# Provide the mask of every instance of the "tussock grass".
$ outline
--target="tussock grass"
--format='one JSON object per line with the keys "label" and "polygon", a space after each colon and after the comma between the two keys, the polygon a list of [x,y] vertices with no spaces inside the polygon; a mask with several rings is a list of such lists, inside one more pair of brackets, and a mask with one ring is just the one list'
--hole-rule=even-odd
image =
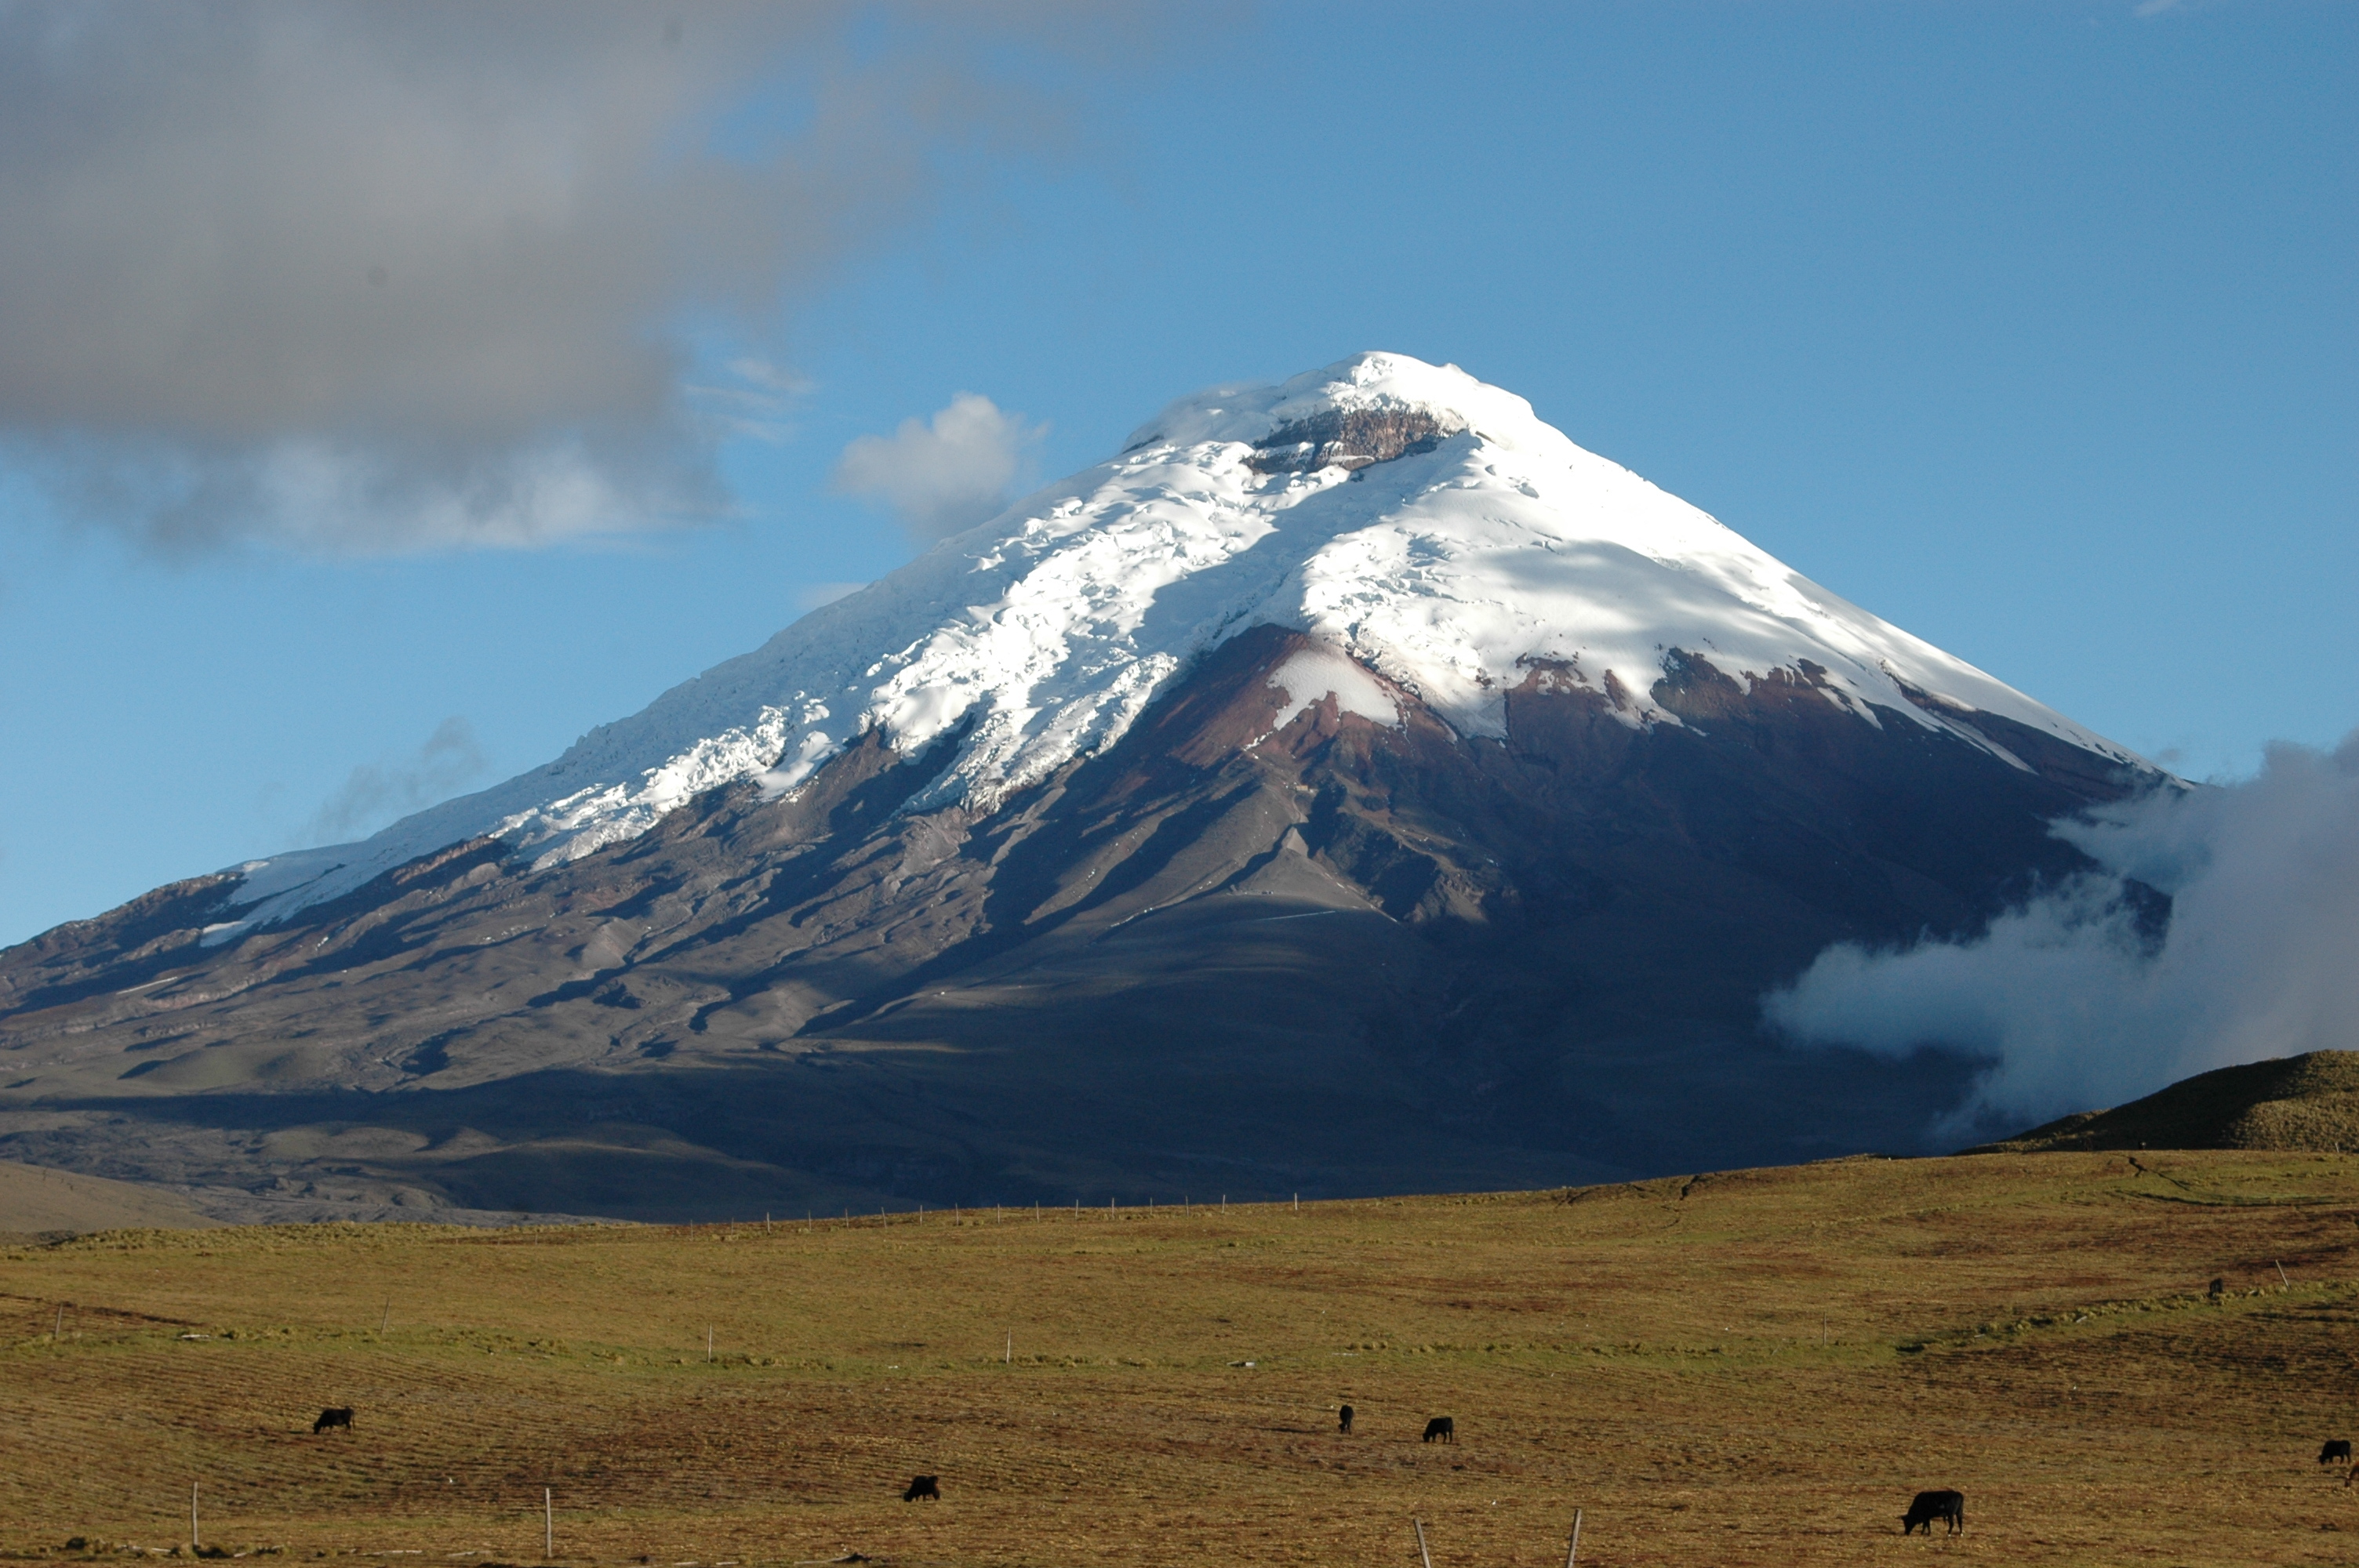
{"label": "tussock grass", "polygon": [[[978,1211],[833,1223],[480,1231],[401,1226],[112,1232],[0,1257],[0,1552],[77,1558],[187,1548],[189,1485],[200,1482],[207,1545],[305,1560],[358,1552],[477,1563],[539,1558],[544,1487],[554,1491],[558,1557],[587,1563],[774,1563],[861,1555],[911,1563],[1409,1563],[1421,1517],[1438,1565],[1560,1563],[1572,1508],[1584,1509],[1583,1563],[1884,1563],[1932,1552],[2016,1563],[2313,1563],[2359,1557],[2359,1495],[2312,1459],[2326,1436],[2359,1437],[2359,1155],[2143,1152],[1843,1162],[1576,1191],[1206,1209]],[[1902,1542],[1897,1516],[1918,1488],[1964,1490],[1968,1534]],[[940,1505],[897,1501],[915,1473],[942,1476]],[[354,1432],[310,1433],[325,1405],[353,1406]],[[1430,1414],[1456,1417],[1455,1447],[1417,1441]],[[1333,1432],[1343,1401],[1359,1412],[1353,1437]]]}

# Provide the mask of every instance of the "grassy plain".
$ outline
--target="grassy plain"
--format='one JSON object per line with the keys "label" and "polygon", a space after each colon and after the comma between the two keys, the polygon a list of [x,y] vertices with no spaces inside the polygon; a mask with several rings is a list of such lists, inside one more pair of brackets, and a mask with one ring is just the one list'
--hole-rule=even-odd
{"label": "grassy plain", "polygon": [[[25,1556],[186,1549],[192,1482],[209,1548],[461,1562],[538,1560],[549,1487],[558,1558],[571,1563],[754,1565],[864,1557],[915,1564],[1416,1563],[1411,1518],[1424,1520],[1435,1566],[1561,1563],[1571,1510],[1583,1509],[1582,1564],[1862,1564],[1958,1558],[2012,1563],[2321,1563],[2359,1561],[2359,1495],[2314,1458],[2324,1436],[2359,1437],[2359,1155],[2206,1152],[1864,1160],[1567,1192],[1181,1210],[1014,1211],[715,1227],[473,1230],[386,1226],[119,1232],[7,1249],[0,1264],[0,1553]],[[1902,1541],[1897,1518],[1913,1490],[1962,1488],[1967,1534]],[[903,1505],[897,1490],[917,1472],[941,1476],[941,1502]],[[330,1403],[356,1409],[355,1430],[312,1435],[310,1419]],[[1455,1447],[1419,1442],[1427,1415],[1456,1417]]]}

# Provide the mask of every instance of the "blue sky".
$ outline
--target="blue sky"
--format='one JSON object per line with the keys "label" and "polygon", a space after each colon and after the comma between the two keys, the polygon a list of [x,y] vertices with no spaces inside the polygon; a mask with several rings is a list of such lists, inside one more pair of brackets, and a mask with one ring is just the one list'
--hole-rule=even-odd
{"label": "blue sky", "polygon": [[[376,166],[282,170],[251,154],[313,108],[238,88],[246,38],[147,39],[134,23],[58,58],[0,28],[0,72],[83,74],[0,119],[0,189],[21,238],[72,264],[0,277],[0,353],[50,319],[119,348],[129,371],[73,393],[0,372],[0,942],[102,910],[166,881],[383,824],[408,806],[514,773],[788,622],[830,585],[871,579],[914,552],[908,531],[832,481],[845,446],[978,393],[1038,432],[1021,456],[1041,480],[1102,458],[1167,400],[1211,382],[1288,375],[1372,347],[1454,362],[1523,395],[1567,434],[1697,503],[1810,576],[2100,730],[2198,777],[2247,774],[2271,739],[2328,744],[2359,724],[2359,9],[2340,4],[1200,5],[1072,38],[1055,6],[943,32],[917,6],[734,49],[584,132],[569,104],[629,102],[639,55],[592,42],[516,87],[460,11],[432,13],[403,59],[462,58],[524,106],[490,129],[453,118],[455,187],[476,134],[520,145],[671,149],[582,205],[612,216],[559,237],[613,254],[652,233],[643,264],[475,281],[428,244],[352,287],[365,300],[452,274],[399,338],[317,343],[318,318],[191,262],[112,298],[109,246],[181,254],[192,226],[186,167],[73,139],[150,49],[201,61],[181,106],[134,130],[202,157],[209,226],[280,200],[268,254],[299,254]],[[291,524],[257,491],[175,510],[134,477],[306,439],[376,451],[372,418],[402,433],[382,483],[321,490]],[[554,429],[614,481],[563,525],[425,518],[439,461],[499,461]],[[215,320],[333,381],[351,353],[356,391],[327,414],[280,387],[247,395],[234,352],[178,395],[145,310],[181,335]],[[550,362],[495,399],[436,383],[480,287],[495,323],[552,313],[516,355]],[[309,43],[373,81],[368,27]],[[421,230],[440,222],[431,163],[406,168]],[[685,6],[690,51],[735,19]],[[92,202],[130,213],[121,229],[74,229]],[[580,364],[549,346],[579,340],[612,351]],[[748,235],[768,201],[794,221]]]}

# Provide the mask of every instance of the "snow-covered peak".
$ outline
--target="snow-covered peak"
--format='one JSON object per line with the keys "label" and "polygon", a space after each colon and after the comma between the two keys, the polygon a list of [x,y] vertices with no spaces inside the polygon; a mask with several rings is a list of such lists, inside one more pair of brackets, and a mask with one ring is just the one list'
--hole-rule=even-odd
{"label": "snow-covered peak", "polygon": [[1411,691],[1465,735],[1503,735],[1506,695],[1538,659],[1614,699],[1625,723],[1679,723],[1650,697],[1672,649],[1702,658],[1739,682],[1813,665],[1826,697],[1869,723],[1907,722],[1978,737],[1908,699],[1903,684],[1953,708],[1994,712],[2126,764],[2140,760],[1986,675],[1827,592],[1705,514],[1542,424],[1526,401],[1451,367],[1372,352],[1276,385],[1223,387],[1171,405],[1109,460],[1037,493],[856,593],[811,611],[757,649],[669,690],[639,714],[592,731],[551,764],[409,817],[361,844],[298,852],[244,866],[246,916],[222,936],[346,891],[417,855],[489,833],[549,863],[637,835],[694,794],[742,779],[789,792],[848,741],[878,728],[907,754],[964,725],[956,758],[916,806],[987,806],[1111,743],[1195,656],[1250,626],[1273,623],[1307,632]]}
{"label": "snow-covered peak", "polygon": [[1286,426],[1311,421],[1322,415],[1358,412],[1414,412],[1430,415],[1441,428],[1452,432],[1473,429],[1493,444],[1511,449],[1555,447],[1569,454],[1576,449],[1567,438],[1539,420],[1526,399],[1476,379],[1455,365],[1438,366],[1391,353],[1366,352],[1282,383],[1220,386],[1174,402],[1125,441],[1125,452],[1151,447],[1184,449],[1219,441],[1257,446]]}

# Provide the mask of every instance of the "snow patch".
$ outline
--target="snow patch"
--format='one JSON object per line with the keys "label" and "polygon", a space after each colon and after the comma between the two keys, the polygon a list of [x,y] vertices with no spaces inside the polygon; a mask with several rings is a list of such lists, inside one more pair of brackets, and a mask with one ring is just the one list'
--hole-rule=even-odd
{"label": "snow patch", "polygon": [[1350,659],[1325,648],[1303,648],[1293,653],[1267,678],[1266,685],[1286,691],[1289,703],[1275,719],[1272,730],[1280,730],[1330,694],[1337,699],[1339,713],[1353,713],[1394,729],[1402,723],[1398,707],[1376,679]]}

